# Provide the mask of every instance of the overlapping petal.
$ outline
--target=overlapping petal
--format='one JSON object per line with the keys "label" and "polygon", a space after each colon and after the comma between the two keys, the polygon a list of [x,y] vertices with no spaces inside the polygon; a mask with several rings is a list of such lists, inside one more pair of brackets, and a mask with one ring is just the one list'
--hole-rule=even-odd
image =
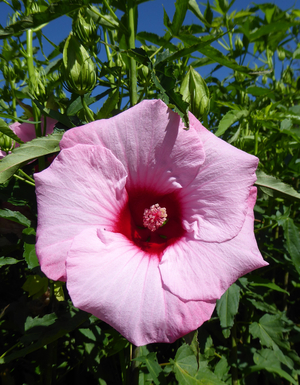
{"label": "overlapping petal", "polygon": [[183,224],[187,231],[194,232],[195,239],[211,242],[223,242],[236,236],[242,228],[248,208],[248,199],[251,187],[256,180],[255,172],[258,164],[258,158],[248,154],[230,145],[224,141],[218,138],[201,125],[201,123],[190,113],[190,122],[192,127],[197,131],[202,143],[203,143],[206,156],[205,161],[201,167],[197,176],[193,181],[186,189],[182,190],[181,195],[184,219]]}
{"label": "overlapping petal", "polygon": [[163,288],[158,266],[159,260],[151,257],[137,247],[124,236],[118,233],[110,233],[104,230],[94,227],[85,230],[75,237],[67,258],[67,287],[75,306],[93,314],[111,325],[129,340],[138,346],[154,342],[171,342],[197,328],[205,321],[210,318],[215,306],[215,301],[183,301]]}
{"label": "overlapping petal", "polygon": [[194,238],[192,233],[183,238],[178,242],[170,246],[165,252],[159,267],[164,285],[174,294],[185,300],[214,300],[219,299],[232,283],[245,274],[255,269],[268,265],[263,259],[258,249],[253,230],[253,209],[256,199],[256,188],[252,186],[248,201],[248,211],[242,228],[238,235],[232,239],[223,243],[201,242]]}
{"label": "overlapping petal", "polygon": [[178,114],[174,113],[161,100],[146,100],[118,115],[107,120],[96,121],[80,127],[75,128],[66,132],[60,144],[62,149],[69,148],[79,143],[101,145],[111,150],[114,155],[122,162],[128,174],[127,189],[140,188],[148,188],[155,189],[161,192],[161,186],[167,178],[173,181],[173,189],[187,186],[196,176],[201,165],[204,161],[205,157],[200,137],[193,128],[188,131],[183,130],[184,126]]}
{"label": "overlapping petal", "polygon": [[127,174],[121,162],[106,148],[99,146],[76,145],[75,151],[67,149],[61,152],[48,169],[35,175],[38,209],[38,221],[36,251],[43,271],[49,278],[66,280],[65,263],[67,254],[74,237],[86,228],[100,225],[110,231],[114,225],[117,216],[127,199],[127,194],[124,188],[126,182]]}

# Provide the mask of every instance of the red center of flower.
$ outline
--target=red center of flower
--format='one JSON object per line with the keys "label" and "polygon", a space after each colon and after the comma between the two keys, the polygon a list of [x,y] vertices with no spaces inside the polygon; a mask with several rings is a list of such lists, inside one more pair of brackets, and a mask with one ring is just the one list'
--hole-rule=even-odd
{"label": "red center of flower", "polygon": [[155,255],[160,259],[165,248],[179,240],[184,235],[185,231],[182,226],[182,217],[180,200],[176,192],[164,195],[159,194],[154,191],[140,189],[136,189],[131,191],[127,191],[129,197],[127,203],[119,215],[114,231],[123,234],[137,246],[151,255]]}

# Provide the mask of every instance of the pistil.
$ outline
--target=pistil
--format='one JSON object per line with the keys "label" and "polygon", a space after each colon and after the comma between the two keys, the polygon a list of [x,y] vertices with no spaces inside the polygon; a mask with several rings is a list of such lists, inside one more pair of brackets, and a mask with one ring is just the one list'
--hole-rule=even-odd
{"label": "pistil", "polygon": [[146,209],[144,210],[143,219],[143,223],[144,227],[148,228],[152,232],[163,226],[166,222],[167,216],[166,208],[161,208],[158,203],[151,206],[150,209]]}

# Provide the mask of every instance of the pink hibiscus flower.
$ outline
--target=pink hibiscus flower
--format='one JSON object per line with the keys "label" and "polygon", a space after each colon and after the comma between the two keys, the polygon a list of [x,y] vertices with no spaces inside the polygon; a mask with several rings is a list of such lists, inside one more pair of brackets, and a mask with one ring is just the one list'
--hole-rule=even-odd
{"label": "pink hibiscus flower", "polygon": [[[24,143],[30,141],[36,137],[35,127],[34,124],[26,123],[15,122],[9,126],[11,129]],[[48,135],[53,133],[54,128],[57,121],[47,116],[46,121],[46,130],[45,135]],[[44,136],[44,118],[42,115],[41,120],[41,125],[42,133]],[[6,152],[2,151],[0,151],[0,159],[6,156]],[[19,147],[19,143],[15,143],[15,147]],[[33,120],[31,117],[29,120]]]}
{"label": "pink hibiscus flower", "polygon": [[262,258],[256,243],[253,230],[253,207],[256,200],[255,175],[258,159],[233,147],[212,134],[190,113],[190,131],[185,131],[180,117],[159,100],[147,100],[110,119],[93,122],[66,132],[61,142],[61,152],[49,168],[35,175],[38,208],[37,253],[43,272],[52,280],[64,280],[75,306],[93,314],[115,328],[136,346],[154,342],[171,342],[197,328],[212,315],[216,302],[233,282],[243,275],[267,264]]}

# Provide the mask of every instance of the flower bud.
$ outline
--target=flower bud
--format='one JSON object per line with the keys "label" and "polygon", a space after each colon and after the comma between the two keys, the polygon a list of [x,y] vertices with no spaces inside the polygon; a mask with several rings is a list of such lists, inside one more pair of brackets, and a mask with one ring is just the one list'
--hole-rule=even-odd
{"label": "flower bud", "polygon": [[96,69],[93,61],[89,54],[84,47],[79,41],[78,38],[71,33],[67,39],[64,47],[63,54],[63,72],[65,85],[69,92],[75,93],[79,95],[83,95],[93,90],[96,84]]}
{"label": "flower bud", "polygon": [[262,83],[265,85],[266,84],[268,80],[268,77],[265,73],[262,77]]}
{"label": "flower bud", "polygon": [[77,18],[73,20],[72,29],[76,37],[86,46],[95,46],[95,44],[99,41],[99,37],[97,33],[97,27],[93,19],[85,14],[85,18],[79,10]]}
{"label": "flower bud", "polygon": [[243,47],[243,43],[239,35],[237,35],[235,41],[235,47],[237,51],[241,51]]}
{"label": "flower bud", "polygon": [[289,66],[283,71],[282,78],[285,83],[291,84],[292,82],[293,76],[294,74],[292,69]]}
{"label": "flower bud", "polygon": [[30,91],[36,99],[44,101],[46,98],[46,87],[45,89],[46,79],[44,75],[44,74],[35,67],[34,72],[34,77],[31,78],[29,82]]}
{"label": "flower bud", "polygon": [[180,92],[183,96],[183,100],[189,103],[190,107],[189,108],[192,113],[199,119],[208,114],[210,109],[210,96],[208,88],[205,82],[199,73],[190,66],[190,67],[182,82]]}
{"label": "flower bud", "polygon": [[0,133],[0,149],[5,152],[9,152],[12,148],[13,146],[13,141],[10,137],[6,135],[1,132]]}
{"label": "flower bud", "polygon": [[286,55],[284,49],[282,47],[278,47],[277,50],[277,54],[280,61],[283,61],[284,60]]}
{"label": "flower bud", "polygon": [[16,76],[13,67],[9,64],[3,66],[3,76],[5,80],[10,81],[15,80]]}
{"label": "flower bud", "polygon": [[244,81],[245,79],[245,74],[238,71],[235,71],[234,74],[236,81],[240,83]]}

